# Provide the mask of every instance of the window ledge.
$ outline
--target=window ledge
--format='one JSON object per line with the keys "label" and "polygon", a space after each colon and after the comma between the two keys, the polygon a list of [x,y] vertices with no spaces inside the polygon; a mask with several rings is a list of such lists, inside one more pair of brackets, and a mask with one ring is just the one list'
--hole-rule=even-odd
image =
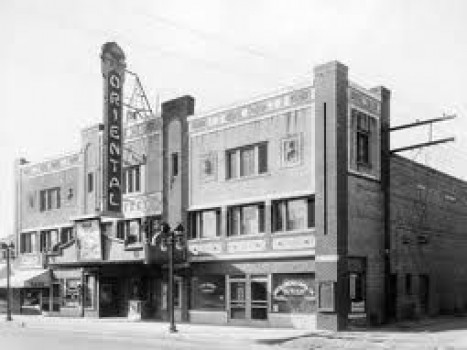
{"label": "window ledge", "polygon": [[235,183],[233,182],[238,182],[256,179],[271,176],[271,172],[269,171],[265,173],[251,175],[247,176],[241,176],[233,178],[225,179],[225,182],[230,182]]}
{"label": "window ledge", "polygon": [[230,241],[230,240],[234,240],[239,239],[237,240],[250,239],[260,238],[264,238],[268,235],[265,233],[258,233],[256,234],[246,234],[240,235],[226,236],[226,239]]}
{"label": "window ledge", "polygon": [[122,195],[123,199],[137,197],[143,195],[144,195],[147,193],[143,191],[138,191],[140,192],[136,192],[126,193]]}
{"label": "window ledge", "polygon": [[284,236],[295,235],[308,234],[312,234],[316,233],[316,229],[314,228],[308,228],[304,229],[301,229],[285,231],[280,231],[272,232],[271,235],[274,236]]}
{"label": "window ledge", "polygon": [[140,242],[135,243],[129,244],[125,246],[125,250],[142,250],[143,248],[143,244]]}
{"label": "window ledge", "polygon": [[216,237],[212,237],[200,238],[192,238],[188,239],[188,242],[212,242],[210,241],[216,242],[221,240],[223,238],[220,236]]}

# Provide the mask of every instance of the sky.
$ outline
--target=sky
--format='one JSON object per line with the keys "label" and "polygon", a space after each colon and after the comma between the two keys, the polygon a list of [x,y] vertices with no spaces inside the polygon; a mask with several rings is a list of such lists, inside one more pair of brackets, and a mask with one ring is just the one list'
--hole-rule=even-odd
{"label": "sky", "polygon": [[[0,195],[0,237],[13,234],[14,202],[14,162],[19,156],[34,162],[80,149],[80,129],[102,121],[102,81],[99,56],[101,45],[108,41],[116,41],[126,53],[128,68],[138,74],[153,107],[160,101],[188,94],[196,98],[195,114],[301,82],[313,79],[313,66],[337,59],[348,66],[350,79],[365,87],[384,85],[392,91],[391,114],[392,126],[454,113],[457,119],[433,126],[433,137],[456,136],[456,142],[419,151],[405,152],[405,156],[467,180],[467,96],[463,88],[467,78],[467,0],[270,0],[152,0],[148,1],[112,0],[1,0],[0,5],[0,66],[2,70],[2,83],[0,87],[0,175],[3,185]],[[425,127],[392,134],[391,148],[427,141],[431,130]]]}

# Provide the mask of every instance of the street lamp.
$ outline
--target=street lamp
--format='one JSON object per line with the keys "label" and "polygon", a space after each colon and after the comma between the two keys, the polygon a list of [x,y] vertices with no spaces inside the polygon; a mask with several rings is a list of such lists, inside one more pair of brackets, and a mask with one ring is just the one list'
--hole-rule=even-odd
{"label": "street lamp", "polygon": [[7,310],[6,321],[12,321],[11,312],[11,299],[10,280],[10,268],[11,270],[10,261],[10,252],[14,247],[13,243],[8,244],[3,242],[1,242],[1,248],[5,250],[6,250],[7,264]]}
{"label": "street lamp", "polygon": [[169,331],[172,333],[178,332],[177,331],[175,323],[174,310],[174,294],[173,296],[174,288],[174,249],[181,250],[183,249],[183,237],[184,229],[182,224],[178,224],[173,231],[167,223],[161,223],[161,230],[162,236],[161,243],[168,247],[168,259],[169,269],[168,294],[169,318],[170,324]]}

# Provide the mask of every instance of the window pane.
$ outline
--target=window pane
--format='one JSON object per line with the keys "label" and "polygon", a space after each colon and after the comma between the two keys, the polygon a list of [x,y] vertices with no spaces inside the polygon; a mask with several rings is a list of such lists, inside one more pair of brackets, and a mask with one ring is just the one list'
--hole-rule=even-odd
{"label": "window pane", "polygon": [[258,171],[259,173],[263,173],[267,172],[267,143],[263,143],[258,146]]}
{"label": "window pane", "polygon": [[250,148],[246,148],[241,150],[240,152],[241,162],[241,166],[240,170],[241,172],[241,176],[248,176],[254,174],[254,164],[255,166],[254,157],[254,149],[255,148],[251,147]]}
{"label": "window pane", "polygon": [[129,168],[127,172],[128,183],[127,184],[127,189],[128,193],[130,193],[134,192],[133,179],[133,173],[132,168]]}
{"label": "window pane", "polygon": [[282,231],[284,230],[283,224],[284,226],[283,208],[284,202],[280,201],[276,201],[278,202],[273,202],[272,207],[272,228],[273,232]]}
{"label": "window pane", "polygon": [[367,164],[369,163],[369,136],[367,133],[361,132],[357,132],[357,162],[359,162]]}
{"label": "window pane", "polygon": [[60,208],[61,200],[60,192],[60,188],[58,188],[55,190],[56,194],[56,208],[58,209]]}
{"label": "window pane", "polygon": [[229,236],[239,235],[239,216],[240,210],[239,212],[240,207],[231,207],[233,208],[229,208],[228,217],[229,215],[229,233],[228,231]]}
{"label": "window pane", "polygon": [[92,192],[93,190],[93,175],[92,173],[88,173],[88,192]]}
{"label": "window pane", "polygon": [[122,193],[127,193],[127,169],[124,169],[122,172]]}
{"label": "window pane", "polygon": [[315,227],[315,199],[313,198],[309,198],[308,201],[308,226],[309,228],[314,227]]}
{"label": "window pane", "polygon": [[257,204],[252,206],[248,206],[242,207],[242,234],[257,234],[259,229],[259,221],[258,208]]}
{"label": "window pane", "polygon": [[128,243],[140,242],[140,227],[139,220],[132,220],[128,222],[128,230],[127,239]]}
{"label": "window pane", "polygon": [[237,171],[236,152],[234,151],[231,151],[227,152],[227,177],[228,179],[237,177]]}
{"label": "window pane", "polygon": [[51,190],[47,190],[47,209],[49,210],[53,208],[54,207],[52,203],[53,199],[52,191]]}
{"label": "window pane", "polygon": [[287,230],[293,230],[306,228],[305,227],[307,211],[307,199],[298,199],[296,200],[292,200],[288,201],[287,206]]}
{"label": "window pane", "polygon": [[178,153],[172,153],[172,176],[174,177],[178,175]]}
{"label": "window pane", "polygon": [[43,190],[41,191],[40,192],[40,211],[45,211],[46,209],[46,198],[47,192]]}
{"label": "window pane", "polygon": [[258,204],[258,231],[262,233],[266,229],[264,228],[265,220],[265,215],[264,210],[265,212],[264,204],[260,204],[259,206]]}
{"label": "window pane", "polygon": [[205,211],[201,213],[202,219],[202,227],[201,238],[209,238],[216,237],[217,235],[217,230],[218,226],[217,219],[217,213],[214,209],[209,211]]}
{"label": "window pane", "polygon": [[135,173],[135,192],[139,192],[140,190],[140,183],[141,177],[140,170],[140,166],[136,166],[134,169]]}
{"label": "window pane", "polygon": [[193,307],[196,309],[216,309],[221,310],[225,309],[225,275],[204,275],[197,278],[193,279]]}

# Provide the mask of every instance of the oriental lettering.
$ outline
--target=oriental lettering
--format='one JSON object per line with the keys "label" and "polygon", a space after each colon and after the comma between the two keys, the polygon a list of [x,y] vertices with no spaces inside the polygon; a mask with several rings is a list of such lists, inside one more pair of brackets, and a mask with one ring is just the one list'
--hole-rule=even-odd
{"label": "oriental lettering", "polygon": [[109,72],[107,88],[107,111],[105,127],[106,149],[106,169],[107,175],[105,180],[106,202],[106,211],[120,213],[122,204],[122,173],[122,103],[122,78],[117,71]]}

